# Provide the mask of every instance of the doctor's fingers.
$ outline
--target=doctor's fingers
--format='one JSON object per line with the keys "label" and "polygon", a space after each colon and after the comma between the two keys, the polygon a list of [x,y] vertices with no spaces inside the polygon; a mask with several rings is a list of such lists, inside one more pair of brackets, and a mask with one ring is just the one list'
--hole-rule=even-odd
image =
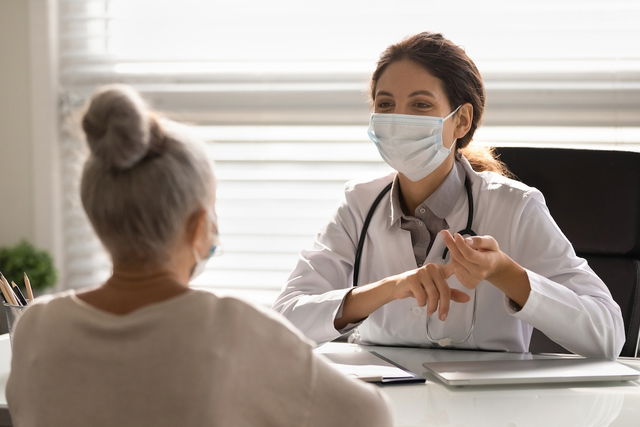
{"label": "doctor's fingers", "polygon": [[459,303],[465,303],[470,301],[470,296],[464,292],[461,291],[456,289],[451,289],[450,287],[451,291],[451,300],[452,300]]}
{"label": "doctor's fingers", "polygon": [[476,250],[469,246],[469,242],[463,237],[460,234],[456,233],[454,237],[454,242],[456,250],[456,253],[465,258],[468,262],[476,264],[480,264],[484,262],[485,258],[484,259],[482,250]]}
{"label": "doctor's fingers", "polygon": [[421,286],[427,296],[426,302],[427,306],[427,313],[430,315],[436,311],[438,307],[439,303],[440,295],[438,288],[435,283],[431,275],[432,269],[425,266],[417,271],[416,277],[418,280],[419,286]]}
{"label": "doctor's fingers", "polygon": [[436,287],[439,295],[438,307],[439,315],[439,320],[444,321],[449,313],[451,294],[451,290],[445,280],[442,266],[434,264],[428,264],[425,269],[433,283]]}
{"label": "doctor's fingers", "polygon": [[476,236],[464,238],[460,235],[456,233],[455,238],[456,245],[460,253],[469,262],[477,265],[487,270],[487,272],[492,269],[495,262],[496,255],[502,253],[497,242],[492,236]]}
{"label": "doctor's fingers", "polygon": [[455,273],[454,273],[456,277],[463,286],[469,289],[473,289],[477,286],[479,282],[483,280],[482,274],[480,270],[475,265],[464,262],[460,262],[458,259],[452,258],[451,262],[454,265]]}
{"label": "doctor's fingers", "polygon": [[[454,237],[448,230],[444,230],[442,233],[444,241],[450,253],[452,258],[466,259],[466,256],[462,253],[458,243]],[[468,248],[469,250],[474,251],[472,248]],[[456,233],[456,237],[460,235]],[[463,238],[463,244],[467,245],[465,244]]]}
{"label": "doctor's fingers", "polygon": [[460,252],[452,251],[451,260],[465,267],[471,275],[481,281],[488,277],[495,269],[502,253],[499,249],[497,250],[483,250],[475,251],[474,259],[472,261],[469,256],[465,256]]}
{"label": "doctor's fingers", "polygon": [[422,307],[426,305],[428,300],[428,295],[421,282],[417,277],[414,277],[413,280],[409,280],[408,287],[411,295],[415,298],[418,305]]}
{"label": "doctor's fingers", "polygon": [[[420,306],[427,304],[427,313],[431,316],[437,309],[439,312],[439,317],[443,322],[448,315],[451,300],[461,303],[467,303],[470,299],[469,295],[457,289],[451,289],[448,285],[441,269],[442,265],[435,265],[431,268],[425,267],[419,269],[415,277],[417,280],[411,282],[411,291]],[[436,266],[437,270],[432,268]]]}
{"label": "doctor's fingers", "polygon": [[500,250],[498,242],[491,236],[488,235],[484,236],[475,236],[467,237],[464,239],[470,248],[482,251],[496,251]]}

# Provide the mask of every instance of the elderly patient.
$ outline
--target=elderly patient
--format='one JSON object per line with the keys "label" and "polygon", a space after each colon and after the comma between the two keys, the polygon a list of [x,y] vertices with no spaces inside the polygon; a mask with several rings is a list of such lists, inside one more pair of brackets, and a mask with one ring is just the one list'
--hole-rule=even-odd
{"label": "elderly patient", "polygon": [[312,346],[284,318],[232,298],[219,297],[208,291],[189,289],[188,281],[216,248],[215,178],[202,146],[189,138],[173,123],[156,118],[136,93],[126,86],[109,86],[95,93],[82,122],[91,154],[84,167],[81,188],[82,203],[96,232],[113,259],[113,275],[98,288],[40,298],[25,312],[15,329],[11,372],[6,393],[15,426],[226,426],[386,426],[391,424],[388,406],[376,388],[343,376],[312,352]]}

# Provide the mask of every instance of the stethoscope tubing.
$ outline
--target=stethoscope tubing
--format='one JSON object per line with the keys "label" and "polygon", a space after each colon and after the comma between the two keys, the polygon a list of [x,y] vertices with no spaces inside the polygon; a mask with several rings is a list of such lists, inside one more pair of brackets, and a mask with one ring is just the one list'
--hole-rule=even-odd
{"label": "stethoscope tubing", "polygon": [[[359,272],[366,236],[370,223],[375,212],[382,199],[391,189],[393,183],[390,183],[382,189],[373,202],[365,218],[358,241],[354,263],[352,283],[354,287],[358,285]],[[474,295],[472,321],[471,326],[465,338],[461,341],[454,341],[450,338],[432,339],[429,329],[429,318],[426,319],[426,336],[429,341],[443,347],[453,344],[459,344],[467,341],[470,337],[474,329],[476,321],[476,313],[477,303],[476,292],[474,289]],[[459,231],[458,234],[469,236],[477,236],[472,227],[474,216],[474,204],[471,184],[467,175],[464,182],[468,204],[468,209],[467,222],[465,228]],[[449,250],[446,245],[441,258],[445,261]]]}

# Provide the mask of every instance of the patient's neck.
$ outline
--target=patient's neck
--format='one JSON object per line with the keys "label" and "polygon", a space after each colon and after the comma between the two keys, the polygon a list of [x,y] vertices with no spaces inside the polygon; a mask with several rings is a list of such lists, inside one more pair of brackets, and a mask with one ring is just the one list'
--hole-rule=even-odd
{"label": "patient's neck", "polygon": [[120,283],[130,285],[133,287],[143,287],[148,284],[155,282],[172,282],[187,287],[190,279],[190,266],[188,262],[175,259],[170,259],[165,261],[157,262],[131,261],[113,259],[113,274],[109,280],[115,283]]}
{"label": "patient's neck", "polygon": [[164,265],[152,264],[119,263],[114,261],[112,276],[101,286],[92,290],[77,293],[78,298],[97,308],[111,313],[124,315],[144,306],[172,298],[188,291],[188,284],[189,276],[188,272],[171,268],[171,262]]}
{"label": "patient's neck", "polygon": [[186,287],[189,278],[185,274],[166,267],[168,266],[152,265],[118,264],[114,263],[112,275],[106,284],[111,284],[117,287],[136,289],[143,289],[156,284],[168,282]]}

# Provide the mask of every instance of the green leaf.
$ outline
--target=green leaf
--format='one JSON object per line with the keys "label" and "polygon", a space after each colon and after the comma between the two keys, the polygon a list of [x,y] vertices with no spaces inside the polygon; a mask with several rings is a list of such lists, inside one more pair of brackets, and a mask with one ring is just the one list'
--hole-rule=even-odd
{"label": "green leaf", "polygon": [[29,277],[33,290],[43,290],[53,285],[57,279],[57,273],[54,266],[52,258],[47,251],[37,249],[27,241],[23,240],[14,246],[8,247],[0,248],[0,270],[9,282],[13,281],[24,289],[24,284],[23,273],[26,272]]}

